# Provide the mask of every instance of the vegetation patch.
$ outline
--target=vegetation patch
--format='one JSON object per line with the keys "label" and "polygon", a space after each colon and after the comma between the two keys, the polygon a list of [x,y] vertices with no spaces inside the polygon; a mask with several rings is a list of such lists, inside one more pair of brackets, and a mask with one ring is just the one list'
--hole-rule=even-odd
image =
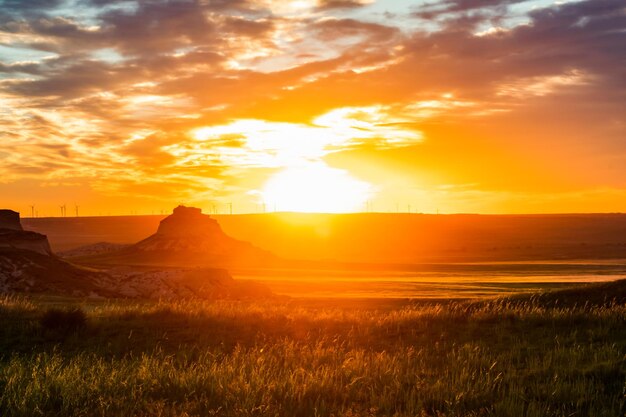
{"label": "vegetation patch", "polygon": [[[598,296],[598,302],[552,303],[562,293],[552,293],[548,304],[542,304],[543,297],[507,298],[485,302],[400,303],[354,302],[273,301],[257,302],[230,301],[202,302],[63,301],[30,300],[7,299],[0,307],[0,416],[281,416],[326,417],[352,416],[437,417],[465,416],[544,417],[579,416],[616,417],[626,412],[626,305]],[[69,337],[43,337],[39,327],[61,332],[83,329]],[[24,318],[16,323],[14,309]]]}
{"label": "vegetation patch", "polygon": [[77,332],[85,328],[87,321],[87,315],[81,308],[73,307],[63,309],[62,308],[47,308],[40,318],[39,323],[42,329],[52,331],[57,331],[65,333]]}

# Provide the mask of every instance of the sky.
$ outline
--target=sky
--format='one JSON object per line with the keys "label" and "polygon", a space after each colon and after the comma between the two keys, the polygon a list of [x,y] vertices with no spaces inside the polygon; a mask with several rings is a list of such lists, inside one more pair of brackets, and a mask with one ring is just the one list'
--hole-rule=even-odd
{"label": "sky", "polygon": [[68,215],[142,214],[168,212],[178,204],[199,206],[209,213],[280,211],[337,212],[369,211],[507,213],[626,212],[626,4],[621,0],[561,1],[535,0],[299,0],[0,0],[0,206],[20,211],[22,215],[59,216],[64,204]]}

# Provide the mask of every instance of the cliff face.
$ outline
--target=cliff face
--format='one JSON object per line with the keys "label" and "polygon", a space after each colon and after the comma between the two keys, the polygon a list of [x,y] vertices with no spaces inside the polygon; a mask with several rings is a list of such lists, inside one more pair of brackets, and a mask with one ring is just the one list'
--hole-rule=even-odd
{"label": "cliff face", "polygon": [[205,236],[211,236],[215,238],[221,238],[226,237],[216,220],[212,219],[209,215],[202,214],[201,209],[192,207],[178,206],[173,210],[173,214],[162,220],[157,231],[156,235],[167,238],[201,238]]}
{"label": "cliff face", "polygon": [[110,278],[105,274],[75,266],[60,259],[53,254],[46,236],[35,232],[23,230],[20,222],[19,213],[9,210],[0,210],[0,293],[9,292],[53,293],[57,294],[85,296],[89,295],[108,296],[116,295],[116,293],[106,288],[110,286]]}
{"label": "cliff face", "polygon": [[35,232],[28,231],[24,231],[21,225],[20,220],[19,213],[11,210],[0,210],[0,248],[32,251],[44,255],[53,255],[48,240],[46,236]]}
{"label": "cliff face", "polygon": [[0,211],[0,229],[19,230],[23,230],[22,226],[21,226],[19,213],[12,210],[2,209]]}

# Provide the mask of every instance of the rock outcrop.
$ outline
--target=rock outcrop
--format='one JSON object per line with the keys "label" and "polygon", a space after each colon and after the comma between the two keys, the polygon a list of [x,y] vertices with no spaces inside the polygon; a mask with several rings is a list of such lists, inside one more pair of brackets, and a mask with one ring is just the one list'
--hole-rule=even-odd
{"label": "rock outcrop", "polygon": [[116,296],[116,292],[110,289],[113,280],[107,274],[86,268],[82,268],[64,261],[55,256],[52,252],[46,236],[35,232],[23,230],[18,213],[11,210],[0,210],[0,292],[47,293],[87,296],[93,295],[102,296]]}
{"label": "rock outcrop", "polygon": [[193,238],[211,235],[216,236],[223,233],[216,220],[207,215],[203,215],[201,209],[192,207],[178,206],[173,210],[173,214],[163,219],[160,223],[156,234],[162,236],[176,238]]}
{"label": "rock outcrop", "polygon": [[114,267],[107,272],[116,279],[115,291],[125,297],[134,298],[165,299],[207,299],[211,300],[222,299],[255,299],[272,297],[273,295],[269,288],[260,283],[235,280],[225,269],[205,268],[160,268]]}
{"label": "rock outcrop", "polygon": [[274,261],[275,257],[271,253],[258,248],[247,242],[237,240],[225,234],[215,219],[202,213],[200,209],[191,207],[179,206],[174,209],[173,214],[162,220],[155,234],[127,248],[112,254],[105,255],[101,258],[110,263],[121,263],[147,265],[189,266],[231,267],[246,266],[263,266]]}
{"label": "rock outcrop", "polygon": [[32,251],[44,255],[53,255],[48,241],[47,236],[31,231],[24,231],[20,222],[19,213],[11,210],[0,210],[0,249],[11,249]]}
{"label": "rock outcrop", "polygon": [[19,213],[12,210],[4,209],[0,209],[0,229],[19,230],[19,231],[23,230],[22,226],[21,226]]}
{"label": "rock outcrop", "polygon": [[[104,269],[77,265],[63,260],[52,253],[45,235],[22,230],[18,213],[2,209],[2,225],[7,227],[0,228],[0,293],[44,293],[73,296],[168,299],[192,298],[211,299],[226,298],[230,299],[263,298],[271,296],[271,291],[260,283],[235,281],[225,269],[211,267],[187,268],[193,264],[189,259],[197,259],[201,265],[208,259],[215,264],[224,259],[232,259],[236,256],[262,257],[265,253],[244,242],[240,242],[225,235],[215,220],[204,215],[197,209],[178,207],[173,215],[163,220],[156,234],[138,244],[116,250],[119,245],[101,243],[94,248],[77,252],[73,261],[85,259],[94,250],[99,254],[91,258],[102,261],[98,256],[111,257],[116,260],[131,260],[132,266],[107,265]],[[162,260],[178,263],[177,267],[164,267]],[[135,265],[142,263],[158,265],[148,267]]]}
{"label": "rock outcrop", "polygon": [[115,280],[106,273],[76,266],[51,255],[43,255],[39,253],[27,250],[18,250],[0,249],[0,293],[43,293],[61,295],[76,296],[115,297],[122,295],[114,290]]}

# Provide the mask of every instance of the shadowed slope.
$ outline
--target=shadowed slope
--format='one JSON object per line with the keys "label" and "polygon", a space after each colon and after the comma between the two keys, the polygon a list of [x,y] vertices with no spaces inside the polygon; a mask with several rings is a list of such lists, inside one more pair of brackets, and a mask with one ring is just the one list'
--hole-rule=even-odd
{"label": "shadowed slope", "polygon": [[91,269],[79,267],[64,261],[54,255],[51,250],[46,236],[35,232],[24,231],[20,222],[19,213],[9,210],[0,210],[0,292],[8,293],[13,292],[50,293],[79,296],[97,295],[102,296],[113,296],[120,295],[113,289],[112,280],[108,275]]}

